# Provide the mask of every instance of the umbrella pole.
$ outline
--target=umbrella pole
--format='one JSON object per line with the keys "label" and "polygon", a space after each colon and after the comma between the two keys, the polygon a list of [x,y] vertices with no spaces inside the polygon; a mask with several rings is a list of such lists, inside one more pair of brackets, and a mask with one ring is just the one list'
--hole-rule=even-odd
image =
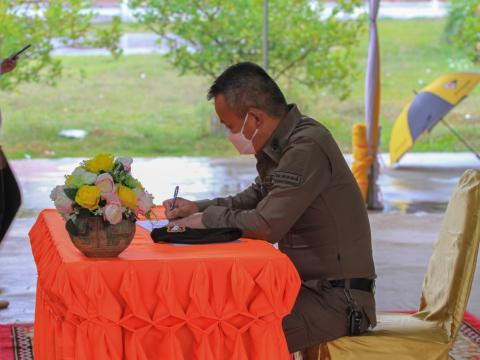
{"label": "umbrella pole", "polygon": [[480,155],[462,136],[458,133],[442,118],[441,120],[444,125],[463,143],[480,161]]}
{"label": "umbrella pole", "polygon": [[384,207],[381,195],[381,191],[377,183],[380,172],[380,166],[378,156],[378,149],[380,148],[381,138],[381,128],[379,125],[378,130],[378,134],[377,147],[375,148],[372,156],[373,160],[369,170],[368,177],[367,202],[367,208],[370,210],[383,210]]}

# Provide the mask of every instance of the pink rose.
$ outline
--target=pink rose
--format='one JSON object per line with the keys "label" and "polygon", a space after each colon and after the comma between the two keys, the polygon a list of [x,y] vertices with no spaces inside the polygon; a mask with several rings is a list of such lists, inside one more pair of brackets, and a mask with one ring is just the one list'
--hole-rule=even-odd
{"label": "pink rose", "polygon": [[100,190],[102,197],[104,197],[108,196],[113,193],[115,193],[115,189],[116,190],[114,181],[111,175],[107,173],[103,173],[96,178],[95,184]]}
{"label": "pink rose", "polygon": [[73,212],[73,201],[69,198],[66,196],[64,192],[60,193],[58,193],[56,198],[54,201],[55,206],[59,212],[63,215],[67,215]]}
{"label": "pink rose", "polygon": [[121,202],[116,191],[109,194],[103,195],[102,197],[105,201],[106,199],[107,204],[110,204],[121,205]]}
{"label": "pink rose", "polygon": [[137,191],[137,213],[141,215],[145,215],[149,210],[151,210],[154,205],[153,200],[153,196],[147,192],[143,192]]}
{"label": "pink rose", "polygon": [[63,185],[57,185],[51,192],[50,197],[52,201],[55,201],[59,195],[65,194],[64,193],[65,186]]}
{"label": "pink rose", "polygon": [[108,203],[104,208],[104,219],[113,225],[118,224],[122,221],[122,209],[121,205],[110,203]]}
{"label": "pink rose", "polygon": [[131,171],[131,164],[133,163],[133,159],[130,157],[120,157],[115,161],[117,161],[123,165],[124,171],[129,172]]}

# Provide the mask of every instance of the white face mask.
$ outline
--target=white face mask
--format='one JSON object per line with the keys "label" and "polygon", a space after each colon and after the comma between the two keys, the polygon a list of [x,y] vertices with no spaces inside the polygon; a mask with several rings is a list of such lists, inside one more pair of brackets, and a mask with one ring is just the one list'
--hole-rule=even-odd
{"label": "white face mask", "polygon": [[256,152],[253,145],[253,140],[257,133],[259,129],[256,129],[251,139],[247,139],[243,133],[248,117],[248,112],[245,117],[243,125],[241,129],[238,133],[232,133],[230,129],[228,132],[228,138],[235,147],[239,152],[241,154],[255,154]]}

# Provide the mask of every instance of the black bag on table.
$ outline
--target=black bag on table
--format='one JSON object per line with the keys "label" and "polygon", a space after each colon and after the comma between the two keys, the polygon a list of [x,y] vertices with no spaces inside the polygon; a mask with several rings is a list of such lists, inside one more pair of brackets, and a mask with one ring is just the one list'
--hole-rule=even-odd
{"label": "black bag on table", "polygon": [[14,175],[0,146],[0,242],[2,241],[18,210],[21,204],[21,197],[20,190]]}
{"label": "black bag on table", "polygon": [[241,237],[242,233],[238,228],[220,228],[198,229],[187,228],[182,232],[168,232],[166,227],[153,229],[151,236],[154,242],[162,242],[184,244],[205,244],[229,242],[235,241]]}

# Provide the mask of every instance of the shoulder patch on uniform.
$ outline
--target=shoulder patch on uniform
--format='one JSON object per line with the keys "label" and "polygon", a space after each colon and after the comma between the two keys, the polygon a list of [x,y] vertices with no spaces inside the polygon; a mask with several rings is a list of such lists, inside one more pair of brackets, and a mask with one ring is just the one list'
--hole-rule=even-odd
{"label": "shoulder patch on uniform", "polygon": [[272,178],[273,182],[275,185],[279,184],[283,184],[295,186],[298,186],[303,183],[303,177],[297,174],[292,173],[288,172],[278,171],[274,171],[272,174]]}

